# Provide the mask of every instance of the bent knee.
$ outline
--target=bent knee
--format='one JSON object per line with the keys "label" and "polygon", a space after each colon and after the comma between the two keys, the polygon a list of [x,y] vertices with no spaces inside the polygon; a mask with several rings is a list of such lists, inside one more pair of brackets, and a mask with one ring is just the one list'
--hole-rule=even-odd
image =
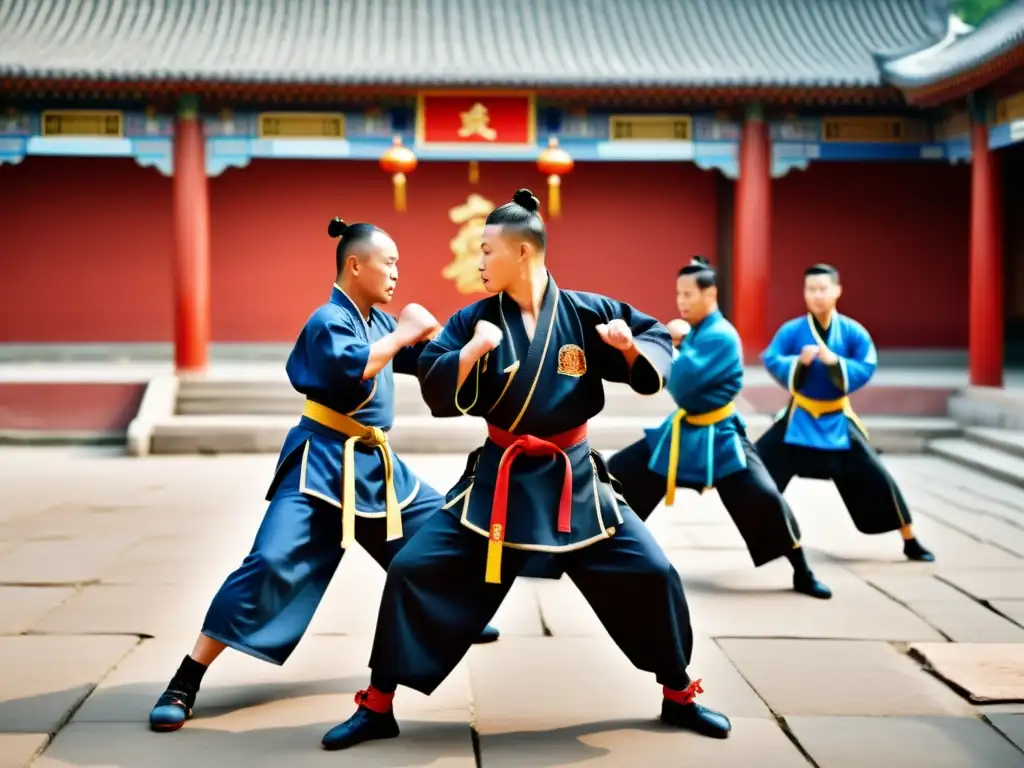
{"label": "bent knee", "polygon": [[674,567],[664,552],[652,553],[636,571],[639,574],[653,581],[662,582],[666,583],[679,578],[677,573]]}
{"label": "bent knee", "polygon": [[250,554],[246,559],[245,565],[256,571],[281,578],[287,578],[295,567],[296,563],[292,552],[286,548],[276,547],[266,547],[258,550]]}
{"label": "bent knee", "polygon": [[394,556],[387,568],[387,581],[391,582],[395,580],[404,581],[424,571],[428,566],[428,560],[409,548],[404,548]]}

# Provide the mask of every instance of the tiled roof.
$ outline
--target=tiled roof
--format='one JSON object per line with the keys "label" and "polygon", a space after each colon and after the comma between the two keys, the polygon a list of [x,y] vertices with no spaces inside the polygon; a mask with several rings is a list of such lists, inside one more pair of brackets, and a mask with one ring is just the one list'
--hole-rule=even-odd
{"label": "tiled roof", "polygon": [[883,85],[875,55],[925,47],[943,38],[948,2],[931,0],[0,0],[0,77],[126,81],[178,80],[247,83],[294,83],[350,85],[674,88],[697,87],[867,87]]}
{"label": "tiled roof", "polygon": [[1024,45],[1024,0],[1013,0],[983,22],[976,30],[946,42],[882,63],[882,71],[888,81],[901,88],[920,88],[954,78],[1020,46]]}

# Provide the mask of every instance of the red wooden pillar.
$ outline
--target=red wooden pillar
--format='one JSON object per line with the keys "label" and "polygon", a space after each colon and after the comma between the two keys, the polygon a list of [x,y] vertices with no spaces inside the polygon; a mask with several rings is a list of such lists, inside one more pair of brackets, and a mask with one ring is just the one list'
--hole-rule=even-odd
{"label": "red wooden pillar", "polygon": [[175,324],[175,366],[178,373],[199,372],[207,366],[210,331],[210,252],[208,187],[205,165],[205,145],[198,107],[198,99],[194,96],[185,96],[180,99],[174,139],[173,178],[173,193]]}
{"label": "red wooden pillar", "polygon": [[755,362],[770,340],[767,325],[767,295],[770,285],[771,151],[768,129],[761,105],[748,105],[740,143],[739,174],[735,189],[734,237],[732,270],[733,278],[732,314],[734,323],[742,340],[746,362]]}
{"label": "red wooden pillar", "polygon": [[1004,351],[1004,309],[1002,221],[1002,194],[998,154],[990,150],[986,107],[983,100],[974,97],[972,101],[972,150],[969,297],[969,348],[970,382],[973,386],[1001,387],[1003,383]]}

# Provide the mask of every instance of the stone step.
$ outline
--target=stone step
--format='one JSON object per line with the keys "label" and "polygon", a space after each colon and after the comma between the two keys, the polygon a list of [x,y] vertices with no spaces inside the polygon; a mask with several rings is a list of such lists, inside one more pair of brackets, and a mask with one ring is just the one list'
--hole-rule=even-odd
{"label": "stone step", "polygon": [[[179,415],[157,421],[153,426],[151,452],[162,454],[228,453],[273,453],[278,451],[289,429],[295,425],[295,417],[272,415]],[[404,416],[397,418],[389,436],[392,447],[399,453],[466,453],[482,444],[487,428],[481,419],[474,418],[435,419],[429,416]],[[960,433],[955,424],[946,419],[885,417],[868,417],[865,421],[871,433],[872,442],[881,452],[920,453],[931,439]],[[656,414],[601,415],[591,420],[589,428],[591,442],[598,450],[617,450],[640,438],[644,427],[656,426],[663,419],[663,413]],[[753,416],[747,419],[749,437],[755,441],[771,424],[768,416]]]}
{"label": "stone step", "polygon": [[948,409],[950,417],[966,428],[970,426],[1024,430],[1024,397],[1019,390],[999,387],[968,387],[949,399]]}
{"label": "stone step", "polygon": [[1024,459],[997,448],[982,445],[967,438],[931,440],[927,446],[928,452],[941,456],[946,459],[994,478],[1024,488]]}
{"label": "stone step", "polygon": [[1000,450],[1024,460],[1024,430],[1015,430],[981,427],[968,427],[964,432],[965,437],[977,443]]}

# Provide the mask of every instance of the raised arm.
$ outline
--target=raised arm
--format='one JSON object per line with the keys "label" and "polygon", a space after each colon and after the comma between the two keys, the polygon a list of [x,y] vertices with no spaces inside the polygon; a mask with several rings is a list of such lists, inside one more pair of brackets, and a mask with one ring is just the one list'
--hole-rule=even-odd
{"label": "raised arm", "polygon": [[671,367],[667,387],[678,407],[690,410],[690,400],[694,395],[720,383],[732,375],[736,381],[736,391],[733,396],[738,393],[742,378],[742,351],[738,338],[722,332],[712,332],[695,338],[681,347]]}
{"label": "raised arm", "polygon": [[799,353],[791,349],[791,333],[789,323],[780,327],[768,347],[760,356],[767,372],[779,383],[788,390],[793,390],[796,386],[797,369],[800,362]]}
{"label": "raised arm", "polygon": [[627,304],[604,297],[582,294],[585,301],[592,302],[601,322],[596,327],[596,332],[604,344],[598,345],[597,360],[601,377],[610,382],[628,383],[632,389],[640,394],[649,395],[658,393],[663,387],[672,363],[673,353],[672,338],[663,324]]}
{"label": "raised arm", "polygon": [[305,387],[318,384],[333,389],[340,389],[370,378],[377,372],[371,369],[371,359],[379,360],[385,352],[383,340],[371,346],[352,328],[340,321],[328,320],[306,328],[306,343],[297,347],[289,358],[285,369],[293,384],[302,391]]}
{"label": "raised arm", "polygon": [[[474,328],[470,329],[463,311],[452,316],[437,337],[428,344],[419,356],[418,374],[423,398],[435,417],[450,417],[462,415],[480,415],[480,385],[481,363],[484,356],[500,342],[500,330],[496,339],[488,327],[496,329],[489,323],[474,324]],[[475,325],[483,325],[483,330],[477,334]]]}
{"label": "raised arm", "polygon": [[849,328],[853,335],[850,355],[846,357],[834,354],[842,375],[842,384],[841,388],[844,394],[852,394],[866,385],[872,378],[877,368],[877,352],[869,333],[862,326],[854,325]]}
{"label": "raised arm", "polygon": [[430,342],[426,339],[414,345],[402,347],[394,357],[393,371],[398,374],[418,375],[418,367],[420,356]]}

